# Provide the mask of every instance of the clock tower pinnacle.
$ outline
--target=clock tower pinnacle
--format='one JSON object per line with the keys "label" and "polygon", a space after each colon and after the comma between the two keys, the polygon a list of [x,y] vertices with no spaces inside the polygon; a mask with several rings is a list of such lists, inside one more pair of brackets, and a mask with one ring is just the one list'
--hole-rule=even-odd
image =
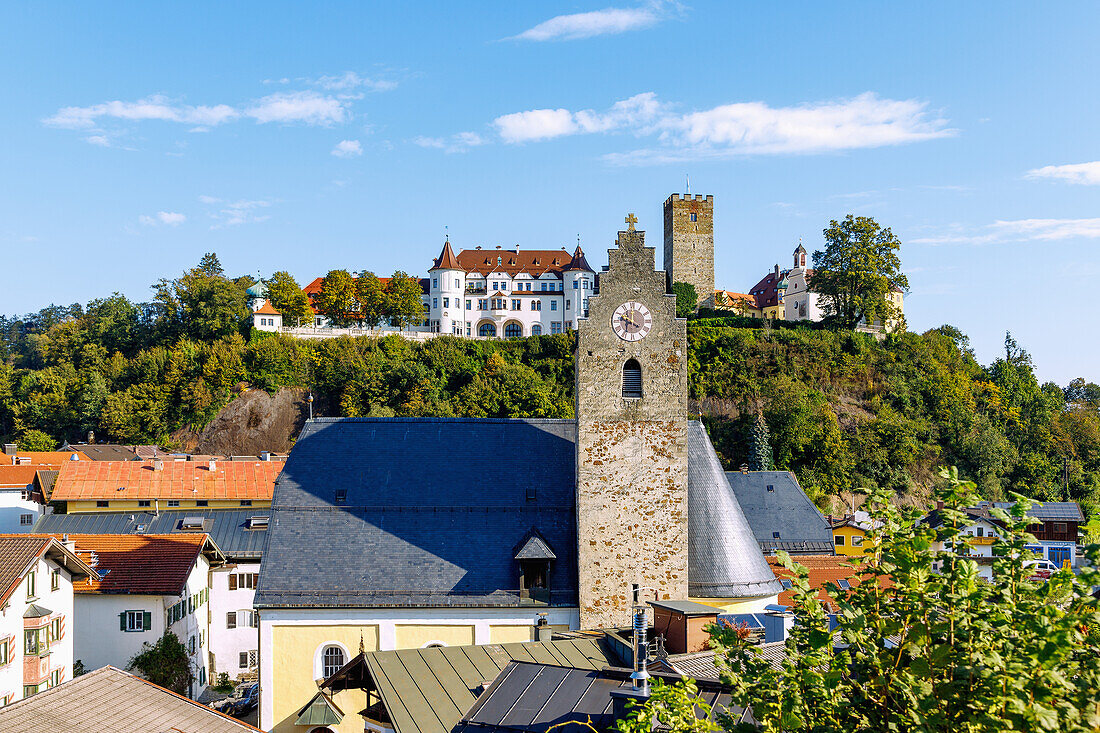
{"label": "clock tower pinnacle", "polygon": [[662,598],[686,599],[688,587],[687,478],[687,370],[686,320],[675,317],[675,296],[668,293],[666,273],[656,270],[654,248],[644,246],[644,231],[635,230],[636,216],[626,216],[627,230],[618,232],[617,248],[609,250],[609,269],[599,275],[599,295],[589,298],[588,317],[579,322],[576,367],[578,560],[581,628],[592,628],[628,624],[632,582],[656,590]]}

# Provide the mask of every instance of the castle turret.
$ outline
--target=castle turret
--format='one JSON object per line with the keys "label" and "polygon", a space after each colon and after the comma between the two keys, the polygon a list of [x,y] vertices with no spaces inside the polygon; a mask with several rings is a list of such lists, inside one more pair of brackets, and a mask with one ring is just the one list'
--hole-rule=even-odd
{"label": "castle turret", "polygon": [[713,196],[672,194],[664,203],[664,268],[667,274],[669,285],[676,282],[685,282],[694,286],[701,306],[713,308],[714,284],[714,213]]}
{"label": "castle turret", "polygon": [[794,258],[794,269],[802,268],[806,268],[807,264],[807,252],[803,245],[800,242],[793,254]]}
{"label": "castle turret", "polygon": [[452,249],[448,237],[439,256],[435,260],[429,271],[430,279],[430,325],[433,332],[461,334],[464,321],[463,295],[465,287],[465,271]]}

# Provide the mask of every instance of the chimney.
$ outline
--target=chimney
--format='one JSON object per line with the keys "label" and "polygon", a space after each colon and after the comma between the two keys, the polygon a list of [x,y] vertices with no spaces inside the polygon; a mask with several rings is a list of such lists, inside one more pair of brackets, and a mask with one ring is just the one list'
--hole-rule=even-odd
{"label": "chimney", "polygon": [[778,264],[774,264],[774,276],[777,281],[779,278],[780,273],[780,269]]}
{"label": "chimney", "polygon": [[747,463],[742,463],[740,466],[740,472],[743,474],[747,474],[749,471],[749,467]]}
{"label": "chimney", "polygon": [[794,614],[788,613],[785,606],[770,604],[765,607],[766,612],[765,619],[765,643],[785,641],[794,624]]}
{"label": "chimney", "polygon": [[212,472],[216,470],[216,460],[212,458],[209,460],[209,464],[208,469]]}
{"label": "chimney", "polygon": [[938,510],[942,510],[946,507],[945,506],[944,502],[941,500],[937,500],[936,503],[936,509]]}
{"label": "chimney", "polygon": [[710,634],[706,630],[709,625],[717,623],[719,609],[690,601],[649,601],[653,608],[655,633],[660,633],[664,638],[664,647],[669,654],[680,654],[706,651],[709,647]]}
{"label": "chimney", "polygon": [[13,456],[17,453],[17,444],[13,443],[4,443],[3,446],[3,454]]}
{"label": "chimney", "polygon": [[76,553],[76,548],[75,541],[71,540],[68,534],[63,534],[62,538],[62,542],[63,546],[71,552]]}
{"label": "chimney", "polygon": [[89,430],[87,434],[87,443],[90,445],[95,443],[95,435],[93,430]]}
{"label": "chimney", "polygon": [[548,642],[552,640],[552,629],[548,623],[547,614],[545,613],[539,613],[536,625],[536,641],[541,642]]}
{"label": "chimney", "polygon": [[271,460],[271,453],[268,451],[261,451],[260,456],[261,461],[267,462]]}
{"label": "chimney", "polygon": [[154,458],[152,465],[154,471],[162,471],[164,463],[162,458]]}

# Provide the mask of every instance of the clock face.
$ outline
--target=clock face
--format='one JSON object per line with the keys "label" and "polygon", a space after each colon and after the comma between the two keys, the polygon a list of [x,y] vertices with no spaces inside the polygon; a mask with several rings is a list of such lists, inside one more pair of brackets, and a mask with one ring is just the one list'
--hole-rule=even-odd
{"label": "clock face", "polygon": [[652,315],[646,306],[640,303],[631,301],[622,304],[614,312],[612,318],[612,327],[617,336],[626,341],[639,341],[649,333],[652,327]]}

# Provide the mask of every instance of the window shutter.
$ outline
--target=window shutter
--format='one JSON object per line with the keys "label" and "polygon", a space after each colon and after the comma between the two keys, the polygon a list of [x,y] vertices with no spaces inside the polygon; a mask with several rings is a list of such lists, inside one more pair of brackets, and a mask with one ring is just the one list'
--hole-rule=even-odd
{"label": "window shutter", "polygon": [[145,611],[147,612],[143,612],[143,630],[151,630],[151,612]]}
{"label": "window shutter", "polygon": [[237,578],[236,574],[231,573],[229,576],[229,590],[237,590]]}
{"label": "window shutter", "polygon": [[126,631],[126,611],[119,613],[120,625],[120,631]]}
{"label": "window shutter", "polygon": [[642,375],[640,366],[637,361],[631,359],[624,365],[623,369],[622,396],[628,399],[637,399],[642,397]]}
{"label": "window shutter", "polygon": [[227,628],[232,629],[236,628],[236,612],[227,612]]}

